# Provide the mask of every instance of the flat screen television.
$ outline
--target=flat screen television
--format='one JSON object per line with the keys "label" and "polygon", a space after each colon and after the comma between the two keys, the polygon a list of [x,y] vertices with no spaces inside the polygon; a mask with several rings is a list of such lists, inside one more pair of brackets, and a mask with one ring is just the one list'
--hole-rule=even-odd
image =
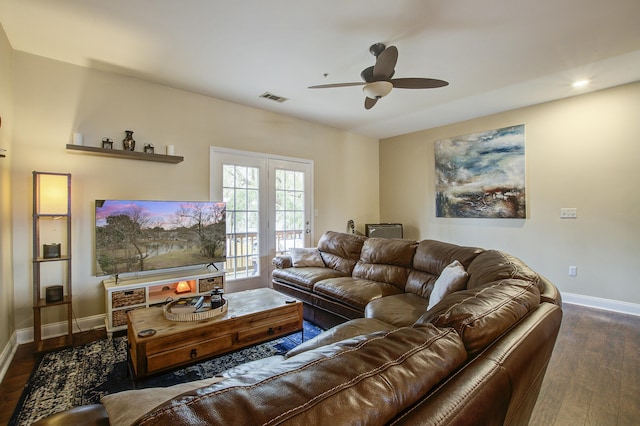
{"label": "flat screen television", "polygon": [[184,267],[226,261],[226,204],[221,202],[157,201],[128,200],[95,200],[95,234],[96,276]]}

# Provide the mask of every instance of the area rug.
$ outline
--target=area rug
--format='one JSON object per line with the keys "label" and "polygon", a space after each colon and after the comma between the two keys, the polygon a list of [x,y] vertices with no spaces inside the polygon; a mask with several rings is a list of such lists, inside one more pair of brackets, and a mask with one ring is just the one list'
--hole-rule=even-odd
{"label": "area rug", "polygon": [[322,330],[314,325],[305,321],[304,326],[304,333],[297,333],[269,342],[253,346],[180,369],[138,381],[132,380],[127,363],[127,336],[95,341],[84,345],[44,354],[34,369],[9,423],[10,426],[29,425],[37,420],[77,406],[99,403],[101,396],[126,390],[160,386],[167,386],[212,377],[226,370],[242,363],[284,353],[301,343],[319,334]]}

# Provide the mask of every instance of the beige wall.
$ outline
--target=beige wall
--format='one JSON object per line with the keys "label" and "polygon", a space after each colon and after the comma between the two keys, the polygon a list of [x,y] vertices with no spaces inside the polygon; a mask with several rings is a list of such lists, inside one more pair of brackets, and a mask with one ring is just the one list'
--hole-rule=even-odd
{"label": "beige wall", "polygon": [[0,353],[5,348],[15,329],[14,324],[12,265],[12,255],[11,246],[12,238],[11,215],[11,174],[11,132],[13,119],[12,112],[13,93],[12,88],[12,75],[13,53],[3,29],[0,24],[0,116],[2,120],[0,131],[0,148],[6,149],[6,158],[0,158]]}
{"label": "beige wall", "polygon": [[[15,52],[15,133],[13,155],[13,216],[16,325],[18,329],[32,326],[31,291],[31,174],[32,170],[66,172],[72,173],[73,265],[74,311],[77,318],[105,313],[100,278],[93,277],[93,207],[95,199],[141,199],[206,200],[209,196],[209,147],[215,146],[309,159],[314,160],[315,182],[315,208],[319,211],[314,223],[315,241],[326,230],[344,231],[348,218],[360,223],[378,220],[379,193],[378,182],[378,155],[378,140],[172,88],[114,74],[95,71],[27,54]],[[171,164],[108,158],[67,152],[65,148],[75,130],[84,134],[85,145],[99,146],[102,137],[110,136],[119,150],[125,129],[133,129],[138,151],[144,143],[154,143],[157,152],[163,152],[168,144],[175,144],[176,154],[184,156],[185,161],[176,165]]]}
{"label": "beige wall", "polygon": [[[563,292],[640,304],[640,285],[637,272],[637,263],[640,256],[640,200],[638,196],[640,147],[640,82],[602,91],[391,138],[380,141],[380,219],[385,221],[405,223],[405,237],[419,239],[431,238],[463,244],[504,250],[521,258],[535,269],[552,280]],[[524,123],[526,136],[527,220],[453,219],[435,217],[434,162],[434,140]],[[561,207],[574,207],[578,209],[578,219],[559,219]],[[578,277],[568,277],[569,265],[578,266]]]}

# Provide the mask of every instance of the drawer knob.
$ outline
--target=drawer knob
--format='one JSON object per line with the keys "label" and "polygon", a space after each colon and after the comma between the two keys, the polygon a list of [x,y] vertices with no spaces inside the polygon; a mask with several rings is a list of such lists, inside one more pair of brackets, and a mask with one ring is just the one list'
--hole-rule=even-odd
{"label": "drawer knob", "polygon": [[191,350],[190,354],[190,358],[193,359],[197,357],[198,355],[197,356],[197,351],[195,348]]}
{"label": "drawer knob", "polygon": [[269,336],[270,335],[273,335],[275,331],[274,330],[274,329],[270,327],[268,331]]}

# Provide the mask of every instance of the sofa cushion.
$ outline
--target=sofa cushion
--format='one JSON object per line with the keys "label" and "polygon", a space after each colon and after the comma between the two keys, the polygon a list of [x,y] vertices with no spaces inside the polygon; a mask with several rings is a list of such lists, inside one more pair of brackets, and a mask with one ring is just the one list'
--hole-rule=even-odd
{"label": "sofa cushion", "polygon": [[324,261],[322,259],[320,252],[317,248],[292,248],[288,250],[292,260],[292,267],[325,267]]}
{"label": "sofa cushion", "polygon": [[487,283],[499,280],[512,278],[519,279],[535,283],[539,291],[543,291],[543,285],[538,274],[531,269],[523,262],[519,259],[513,256],[503,252],[495,250],[487,250],[475,258],[473,262],[466,268],[470,276],[467,286],[469,289],[481,286]]}
{"label": "sofa cushion", "polygon": [[370,238],[364,242],[359,260],[354,269],[352,275],[357,278],[363,278],[369,280],[382,282],[391,284],[404,291],[406,283],[410,270],[417,245],[416,241],[400,239]]}
{"label": "sofa cushion", "polygon": [[540,304],[540,294],[535,284],[530,282],[512,279],[507,279],[494,282],[478,288],[459,291],[446,296],[443,300],[432,309],[427,311],[415,324],[431,323],[439,327],[451,327],[458,331],[470,356],[474,356],[485,348],[532,310]]}
{"label": "sofa cushion", "polygon": [[461,263],[457,260],[455,260],[444,269],[436,281],[433,289],[430,295],[429,302],[427,309],[430,309],[442,300],[447,295],[455,291],[461,290],[465,288],[468,279],[468,275]]}
{"label": "sofa cushion", "polygon": [[366,339],[365,335],[380,331],[387,331],[397,328],[390,324],[373,318],[358,318],[338,325],[329,329],[291,349],[285,356],[288,358],[310,350],[316,349],[320,347],[338,342],[347,339],[351,339],[360,336]]}
{"label": "sofa cushion", "polygon": [[390,295],[403,293],[401,289],[393,285],[383,282],[351,277],[344,277],[340,278],[332,278],[323,280],[316,283],[313,288],[313,292],[338,301],[364,312],[367,304],[373,300]]}
{"label": "sofa cushion", "polygon": [[311,291],[314,287],[315,283],[322,280],[331,278],[344,277],[345,275],[343,272],[329,268],[323,267],[305,267],[299,268],[289,267],[291,268],[279,269],[274,269],[272,275],[273,280],[281,282]]}
{"label": "sofa cushion", "polygon": [[434,285],[438,277],[447,266],[454,261],[458,260],[466,270],[474,259],[484,250],[480,248],[461,246],[434,240],[423,240],[418,244],[413,261],[413,268],[407,280],[406,291],[416,294],[429,300],[429,298]]}
{"label": "sofa cushion", "polygon": [[302,424],[311,425],[330,420],[333,425],[353,424],[355,412],[358,424],[385,424],[409,407],[441,382],[464,363],[467,354],[459,337],[453,329],[440,329],[428,324],[418,328],[405,328],[371,334],[368,339],[349,339],[292,357],[274,367],[259,370],[250,376],[239,376],[214,385],[188,392],[165,403],[148,413],[135,424],[144,425],[186,424],[190,421],[199,424]]}
{"label": "sofa cushion", "polygon": [[323,234],[318,243],[318,249],[320,250],[322,258],[326,266],[339,271],[346,275],[351,275],[354,267],[359,258],[363,244],[367,237],[353,234],[341,233],[332,231],[328,231]]}
{"label": "sofa cushion", "polygon": [[416,295],[412,293],[404,293],[393,295],[378,299],[372,301],[366,305],[364,314],[366,318],[374,318],[398,327],[408,326],[413,324],[423,315],[428,304],[428,300]]}

